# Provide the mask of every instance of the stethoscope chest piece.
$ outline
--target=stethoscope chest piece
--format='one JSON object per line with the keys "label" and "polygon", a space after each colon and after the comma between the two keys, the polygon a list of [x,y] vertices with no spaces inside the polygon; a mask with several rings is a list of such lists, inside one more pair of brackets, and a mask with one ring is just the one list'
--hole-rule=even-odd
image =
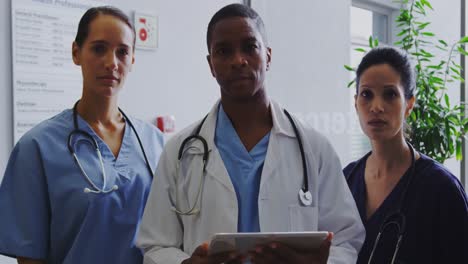
{"label": "stethoscope chest piece", "polygon": [[299,192],[299,199],[301,202],[303,206],[311,206],[312,204],[312,195],[309,190],[308,192],[307,190],[305,193],[303,189],[300,189]]}

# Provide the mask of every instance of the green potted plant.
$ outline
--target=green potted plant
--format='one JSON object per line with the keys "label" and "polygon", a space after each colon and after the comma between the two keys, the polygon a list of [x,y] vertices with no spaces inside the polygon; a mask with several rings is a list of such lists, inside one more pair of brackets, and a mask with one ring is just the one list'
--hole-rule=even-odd
{"label": "green potted plant", "polygon": [[[455,43],[449,45],[443,40],[437,39],[435,34],[427,29],[431,22],[425,21],[429,10],[434,10],[428,0],[399,0],[403,7],[395,21],[399,30],[398,36],[399,40],[394,45],[406,50],[414,60],[417,76],[417,101],[412,113],[407,120],[410,130],[410,141],[417,149],[438,161],[443,162],[455,155],[458,161],[462,159],[462,142],[468,127],[468,118],[465,118],[465,107],[464,102],[457,104],[451,104],[449,96],[446,94],[447,84],[456,81],[464,82],[461,66],[454,60],[459,54],[468,55],[464,48],[464,44],[468,42],[468,37],[464,37]],[[369,48],[379,46],[379,41],[371,36],[369,40]],[[436,48],[444,51],[445,56],[436,56],[432,51]],[[355,87],[355,81],[348,82],[348,87]],[[346,70],[355,71],[353,67],[345,65]],[[358,48],[358,52],[366,52],[366,49]]]}

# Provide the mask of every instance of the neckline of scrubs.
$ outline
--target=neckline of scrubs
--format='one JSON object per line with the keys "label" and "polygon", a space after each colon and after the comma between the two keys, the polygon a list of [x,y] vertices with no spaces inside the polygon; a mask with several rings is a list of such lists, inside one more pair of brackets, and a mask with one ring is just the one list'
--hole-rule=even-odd
{"label": "neckline of scrubs", "polygon": [[218,123],[216,131],[220,135],[225,135],[222,137],[231,138],[230,142],[235,142],[235,144],[230,145],[230,151],[236,154],[239,159],[243,159],[250,162],[258,161],[259,159],[264,160],[264,156],[263,145],[268,144],[271,130],[257,142],[253,148],[249,152],[244,145],[236,131],[231,121],[225,112],[221,104],[219,104],[218,114],[218,118],[217,123]]}
{"label": "neckline of scrubs", "polygon": [[110,148],[107,144],[92,128],[79,114],[77,114],[78,128],[83,130],[87,132],[95,138],[98,144],[99,149],[104,160],[110,160],[116,165],[120,164],[124,164],[127,159],[130,152],[131,152],[130,147],[130,131],[128,121],[124,118],[125,122],[124,131],[124,135],[122,139],[121,146],[117,155],[115,157]]}
{"label": "neckline of scrubs", "polygon": [[[363,203],[359,207],[360,212],[361,210],[362,220],[365,223],[369,223],[375,221],[375,219],[379,219],[380,215],[388,213],[389,209],[391,209],[395,206],[394,202],[399,203],[399,201],[402,189],[406,186],[407,181],[409,180],[411,166],[407,169],[397,183],[384,200],[374,212],[374,213],[367,218],[367,186],[365,180],[365,172],[366,164],[367,160],[371,153],[370,151],[365,157],[361,165],[363,167],[362,174],[360,175],[362,187],[364,191]],[[416,167],[421,159],[415,160],[415,167]]]}

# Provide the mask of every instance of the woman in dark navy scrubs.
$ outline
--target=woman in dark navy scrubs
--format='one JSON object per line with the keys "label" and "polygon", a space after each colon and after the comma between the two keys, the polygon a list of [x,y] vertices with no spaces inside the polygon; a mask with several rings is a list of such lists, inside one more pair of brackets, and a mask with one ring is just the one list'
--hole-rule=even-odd
{"label": "woman in dark navy scrubs", "polygon": [[357,70],[355,105],[362,129],[369,138],[373,150],[359,160],[351,163],[343,170],[358,207],[361,217],[366,229],[366,239],[358,258],[358,263],[468,263],[468,205],[466,193],[458,179],[443,166],[427,156],[418,152],[405,140],[404,129],[405,120],[409,115],[415,103],[415,75],[409,56],[401,50],[390,47],[374,48],[365,55]]}

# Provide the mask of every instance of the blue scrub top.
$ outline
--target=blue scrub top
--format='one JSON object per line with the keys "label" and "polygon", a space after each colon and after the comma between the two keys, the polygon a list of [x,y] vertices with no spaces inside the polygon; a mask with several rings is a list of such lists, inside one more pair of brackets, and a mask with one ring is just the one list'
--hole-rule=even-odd
{"label": "blue scrub top", "polygon": [[258,199],[260,182],[262,170],[268,147],[270,132],[266,135],[248,152],[239,137],[230,120],[220,104],[218,112],[215,135],[215,142],[235,190],[238,202],[238,232],[260,232],[258,206]]}
{"label": "blue scrub top", "polygon": [[[107,190],[114,184],[118,186],[118,190],[105,194],[84,193],[84,188],[90,186],[67,148],[68,135],[74,128],[73,123],[72,110],[66,110],[54,117],[39,124],[24,135],[15,146],[11,154],[0,189],[0,253],[12,257],[23,257],[45,260],[47,264],[98,263],[142,263],[142,253],[135,245],[134,241],[149,191],[152,175],[148,172],[143,155],[134,132],[127,123],[120,151],[116,159],[108,147],[82,118],[78,116],[78,126],[96,139],[103,158],[107,179]],[[97,186],[102,187],[102,174],[98,156],[87,139],[81,136],[75,136],[72,143],[86,173]],[[141,121],[132,119],[146,152],[151,168],[155,169],[163,144],[162,134],[154,127]]]}
{"label": "blue scrub top", "polygon": [[[409,188],[402,209],[406,217],[406,229],[399,252],[395,263],[468,263],[468,205],[466,193],[459,181],[443,166],[422,153],[420,158],[415,163],[415,170],[413,182]],[[369,153],[359,161],[349,164],[343,171],[356,203],[366,230],[366,238],[358,257],[358,263],[367,263],[380,227],[386,216],[395,209],[410,175],[409,169],[404,175],[376,212],[367,219],[366,212],[366,187],[364,178],[365,164]],[[391,228],[382,234],[379,244],[374,254],[372,263],[389,263],[394,252],[397,237],[395,228]]]}

